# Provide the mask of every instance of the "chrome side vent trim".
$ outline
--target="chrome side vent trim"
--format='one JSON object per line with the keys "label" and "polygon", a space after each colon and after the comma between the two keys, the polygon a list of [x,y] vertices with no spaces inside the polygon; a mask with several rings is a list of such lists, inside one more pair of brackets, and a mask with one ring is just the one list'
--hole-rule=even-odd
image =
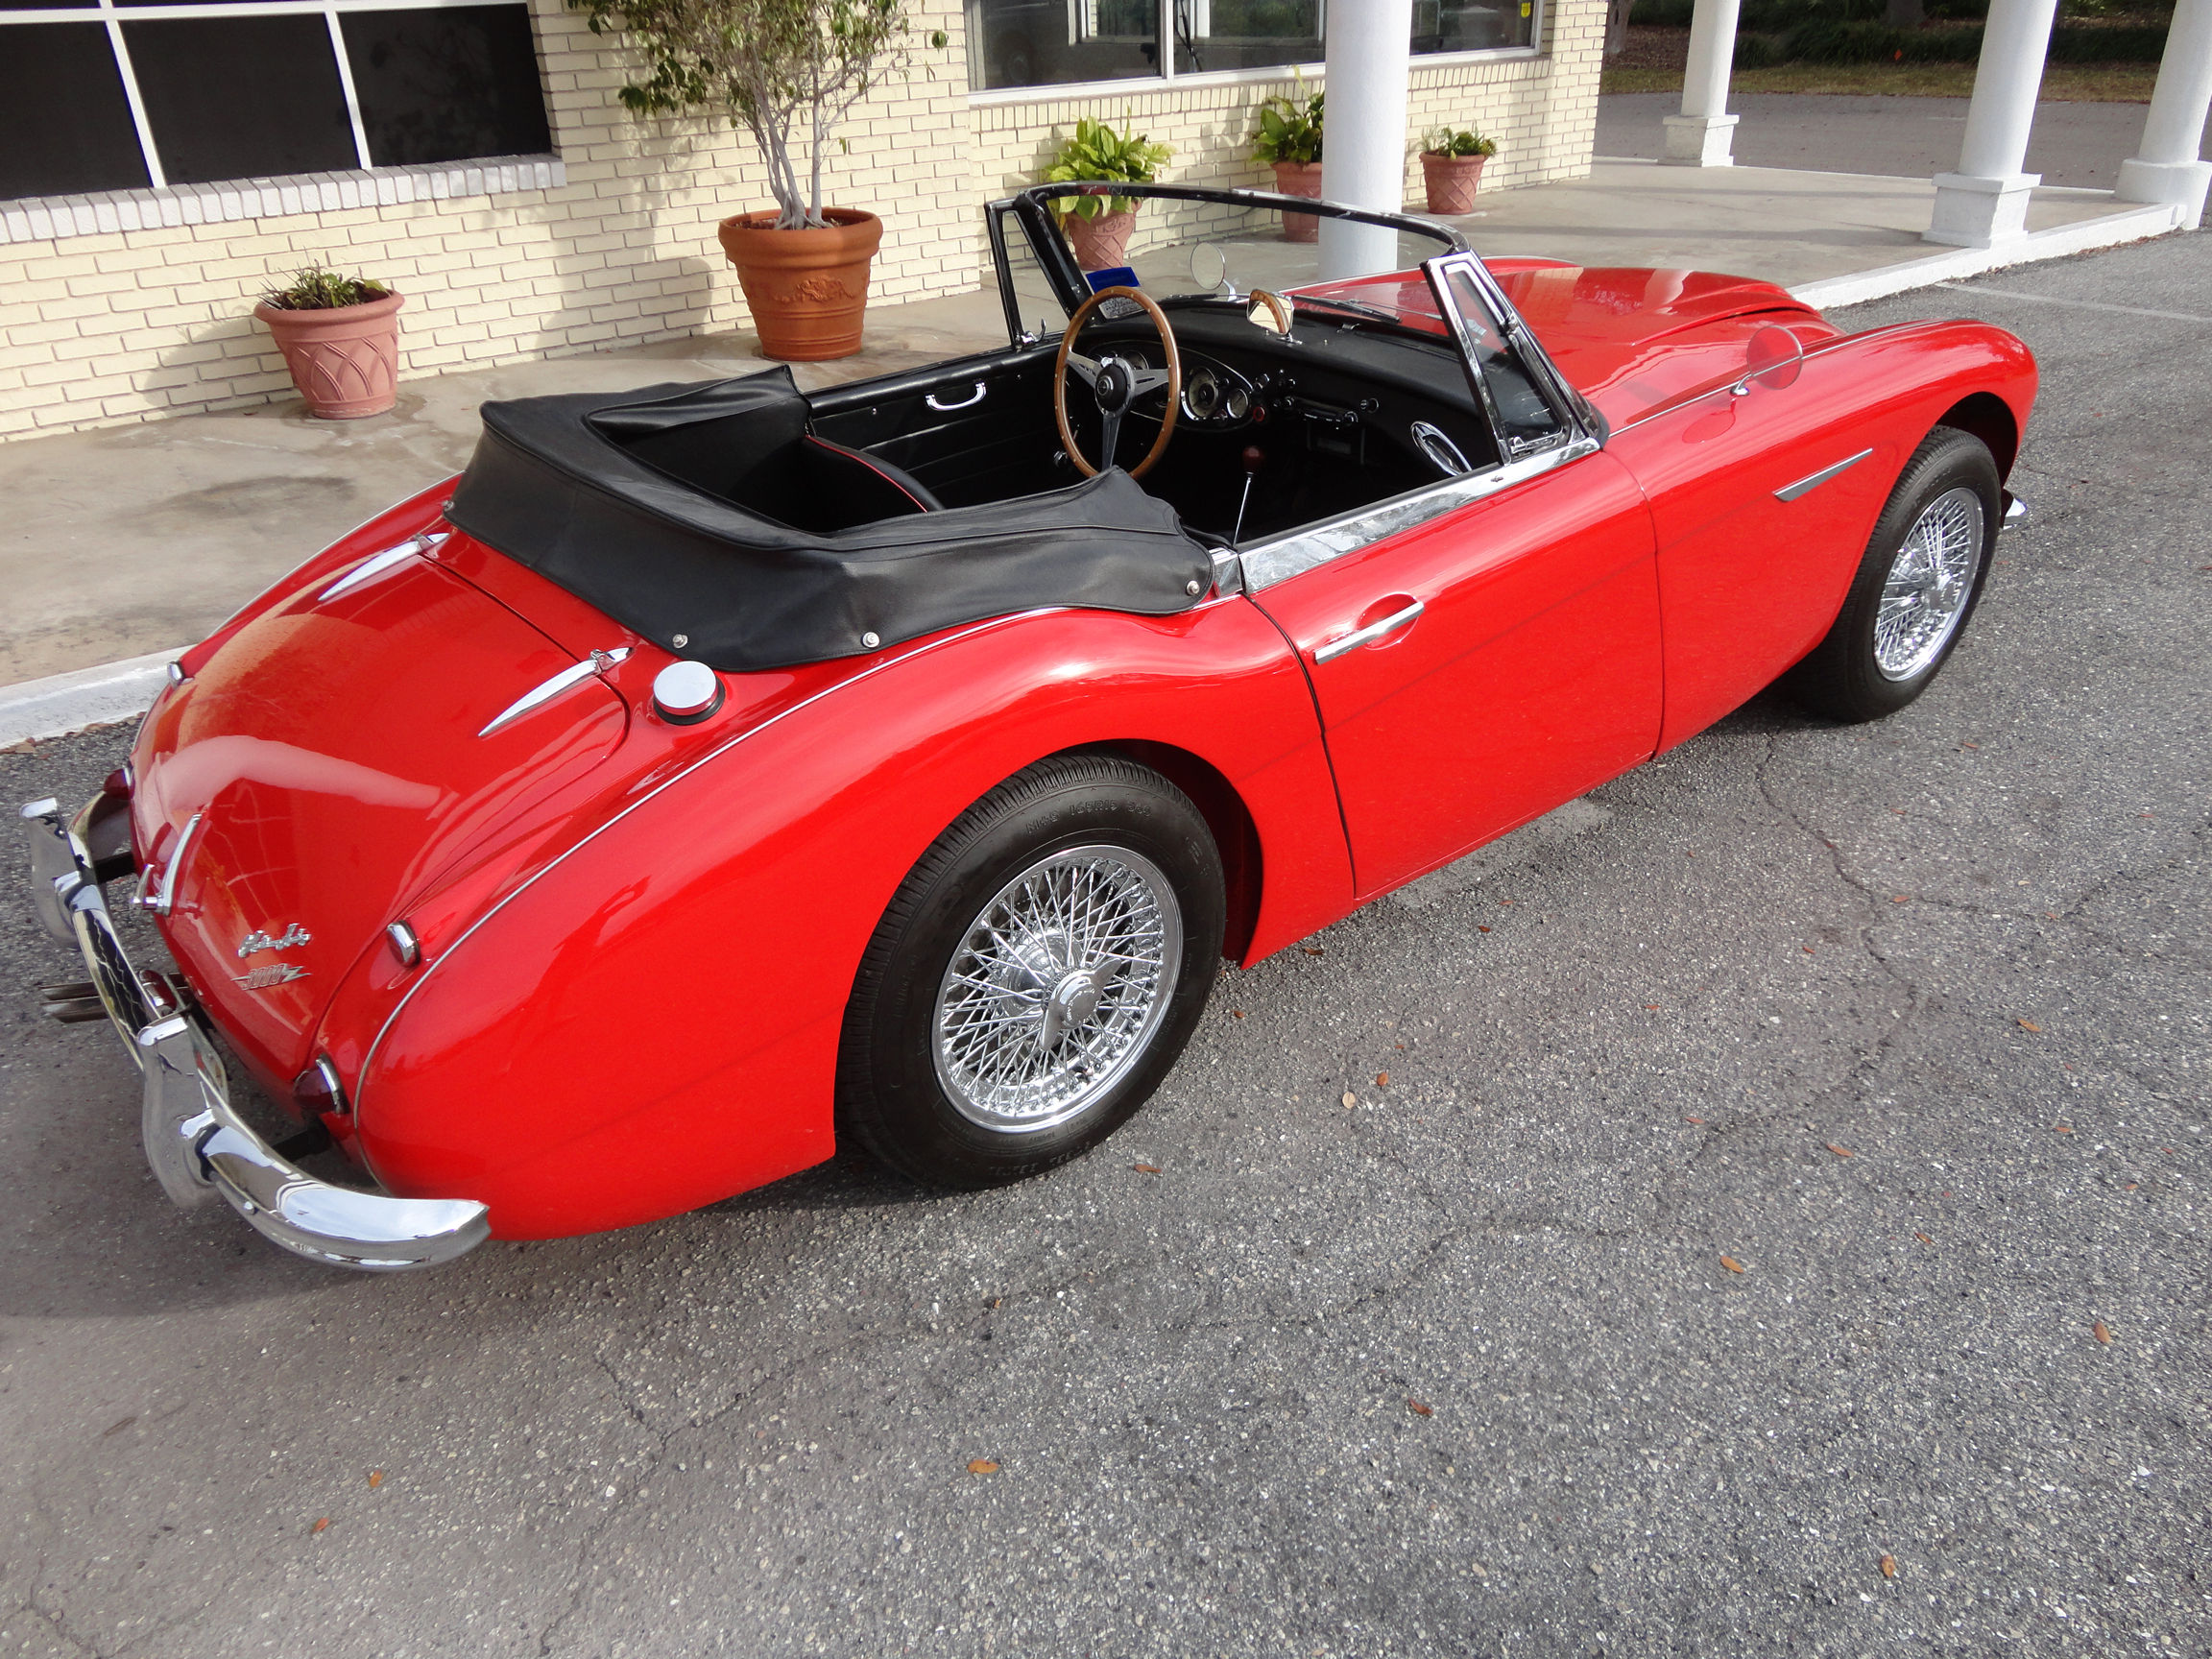
{"label": "chrome side vent trim", "polygon": [[368,584],[417,555],[431,552],[449,539],[450,532],[424,532],[390,548],[371,556],[351,568],[318,594],[316,603],[325,602]]}
{"label": "chrome side vent trim", "polygon": [[1873,449],[1869,447],[1815,472],[1774,491],[1775,498],[1786,503],[1794,501],[1873,455]]}

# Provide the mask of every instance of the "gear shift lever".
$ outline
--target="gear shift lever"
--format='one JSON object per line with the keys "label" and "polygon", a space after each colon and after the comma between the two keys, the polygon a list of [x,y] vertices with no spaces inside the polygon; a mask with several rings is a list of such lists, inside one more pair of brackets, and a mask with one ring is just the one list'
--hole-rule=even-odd
{"label": "gear shift lever", "polygon": [[1235,525],[1230,541],[1233,546],[1240,538],[1241,527],[1256,474],[1265,461],[1264,452],[1256,445],[1246,445],[1240,454],[1245,473],[1245,480]]}

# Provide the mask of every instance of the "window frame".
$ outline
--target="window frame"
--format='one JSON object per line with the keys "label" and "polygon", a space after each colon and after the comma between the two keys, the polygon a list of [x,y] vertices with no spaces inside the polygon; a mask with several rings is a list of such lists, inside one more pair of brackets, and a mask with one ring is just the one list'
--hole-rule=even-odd
{"label": "window frame", "polygon": [[[972,107],[987,108],[1068,99],[1085,99],[1175,88],[1202,88],[1284,80],[1293,74],[1318,78],[1326,73],[1325,60],[1221,70],[1178,72],[1173,49],[1162,53],[1163,68],[1150,74],[1079,82],[1047,82],[998,87],[970,87],[966,94]],[[1407,51],[1410,68],[1456,66],[1538,59],[1547,55],[1544,39],[1551,0],[1532,0],[1530,40],[1527,45],[1419,54]],[[1177,0],[1155,0],[1157,23],[1167,23],[1167,11]],[[1319,0],[1320,27],[1325,42],[1331,0]],[[964,40],[964,50],[974,52],[975,43],[972,35]],[[1156,29],[1157,38],[1171,39],[1170,30]]]}
{"label": "window frame", "polygon": [[[150,183],[98,195],[137,195],[148,191],[211,191],[247,183],[248,180],[172,184],[166,178],[123,31],[124,23],[166,19],[321,15],[328,34],[347,108],[358,171],[373,176],[449,170],[516,159],[496,156],[459,158],[444,162],[379,166],[371,159],[367,132],[340,22],[345,13],[474,8],[517,0],[210,0],[206,3],[117,4],[117,0],[98,0],[93,4],[0,10],[0,29],[96,22],[105,25]],[[543,96],[543,67],[532,31],[533,59]]]}

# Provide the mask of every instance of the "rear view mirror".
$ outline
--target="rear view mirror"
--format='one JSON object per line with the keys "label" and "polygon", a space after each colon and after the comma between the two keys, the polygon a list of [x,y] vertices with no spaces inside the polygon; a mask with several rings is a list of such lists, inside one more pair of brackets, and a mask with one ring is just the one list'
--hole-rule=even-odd
{"label": "rear view mirror", "polygon": [[1277,336],[1286,337],[1291,333],[1292,312],[1289,302],[1280,295],[1268,290],[1256,288],[1250,292],[1246,318],[1252,325]]}

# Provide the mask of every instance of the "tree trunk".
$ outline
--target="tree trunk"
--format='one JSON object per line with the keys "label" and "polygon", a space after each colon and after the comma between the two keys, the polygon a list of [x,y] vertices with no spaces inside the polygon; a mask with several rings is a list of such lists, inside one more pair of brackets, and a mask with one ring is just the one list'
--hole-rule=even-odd
{"label": "tree trunk", "polygon": [[1925,22],[1924,0],[1887,0],[1886,23],[1892,29],[1916,29]]}
{"label": "tree trunk", "polygon": [[1603,53],[1605,59],[1610,60],[1618,57],[1624,51],[1627,41],[1628,19],[1634,0],[1608,0],[1607,24]]}

